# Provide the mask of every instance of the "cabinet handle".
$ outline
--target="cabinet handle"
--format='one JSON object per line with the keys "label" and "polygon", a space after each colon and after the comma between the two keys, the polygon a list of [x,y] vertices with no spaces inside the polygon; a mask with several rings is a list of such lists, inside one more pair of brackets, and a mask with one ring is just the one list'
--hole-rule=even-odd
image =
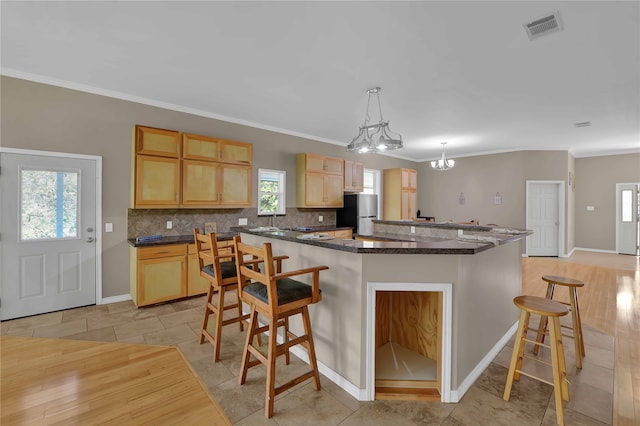
{"label": "cabinet handle", "polygon": [[176,192],[176,196],[175,200],[178,201],[179,201],[179,194],[180,193]]}

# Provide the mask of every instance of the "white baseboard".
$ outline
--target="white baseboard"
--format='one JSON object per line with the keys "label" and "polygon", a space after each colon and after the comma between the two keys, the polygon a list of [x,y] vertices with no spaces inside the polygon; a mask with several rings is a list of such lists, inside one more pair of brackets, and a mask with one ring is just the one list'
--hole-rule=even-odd
{"label": "white baseboard", "polygon": [[482,373],[484,371],[517,331],[518,325],[517,321],[494,346],[480,362],[471,372],[457,389],[451,391],[451,402],[456,403],[460,401],[464,395]]}
{"label": "white baseboard", "polygon": [[114,303],[132,300],[132,298],[130,294],[125,294],[123,295],[107,297],[100,299],[97,303],[97,305],[100,305]]}
{"label": "white baseboard", "polygon": [[594,252],[612,254],[618,254],[617,251],[613,250],[608,250],[589,248],[576,247],[572,250],[572,254],[575,251],[583,251]]}
{"label": "white baseboard", "polygon": [[[367,396],[366,389],[361,389],[356,386],[318,360],[317,363],[319,372],[357,400],[366,400]],[[305,350],[298,346],[290,348],[292,354],[293,354],[306,363],[309,364],[308,354]]]}

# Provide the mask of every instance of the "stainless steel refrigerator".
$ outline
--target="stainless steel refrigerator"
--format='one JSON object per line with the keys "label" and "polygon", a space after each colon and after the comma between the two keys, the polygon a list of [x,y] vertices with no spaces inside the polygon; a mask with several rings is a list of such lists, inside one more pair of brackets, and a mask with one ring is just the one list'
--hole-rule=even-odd
{"label": "stainless steel refrigerator", "polygon": [[377,219],[377,212],[378,198],[376,194],[344,194],[344,207],[336,210],[336,225],[339,227],[352,227],[354,234],[367,235],[371,235],[373,231],[373,226],[372,221]]}

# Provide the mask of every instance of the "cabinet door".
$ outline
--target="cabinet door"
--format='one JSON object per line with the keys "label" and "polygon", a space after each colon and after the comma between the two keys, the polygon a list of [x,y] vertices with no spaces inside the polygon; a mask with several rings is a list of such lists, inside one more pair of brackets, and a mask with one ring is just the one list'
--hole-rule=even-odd
{"label": "cabinet door", "polygon": [[335,232],[334,230],[334,235],[339,238],[343,238],[348,239],[352,238],[352,230],[336,230]]}
{"label": "cabinet door", "polygon": [[326,173],[343,175],[343,170],[344,162],[341,158],[328,157],[324,157],[324,164],[323,168]]}
{"label": "cabinet door", "polygon": [[416,214],[416,192],[412,191],[407,191],[403,190],[401,194],[401,220],[408,219],[414,219]]}
{"label": "cabinet door", "polygon": [[220,164],[220,171],[218,176],[219,180],[220,201],[220,205],[226,206],[251,207],[251,166],[232,165],[226,164]]}
{"label": "cabinet door", "polygon": [[207,293],[209,286],[209,279],[203,278],[200,274],[199,264],[197,254],[193,253],[188,255],[187,288],[187,295],[189,296]]}
{"label": "cabinet door", "polygon": [[324,156],[317,155],[313,154],[305,154],[305,171],[310,172],[319,172],[323,173],[325,171],[325,167]]}
{"label": "cabinet door", "polygon": [[211,161],[215,161],[219,160],[220,142],[218,139],[205,136],[190,134],[183,134],[182,144],[183,146],[183,158],[188,159]]}
{"label": "cabinet door", "polygon": [[417,189],[417,171],[410,169],[402,169],[402,189]]}
{"label": "cabinet door", "polygon": [[324,188],[325,184],[325,175],[322,173],[306,173],[305,203],[306,206],[311,206],[324,207],[325,198],[325,192]]}
{"label": "cabinet door", "polygon": [[220,192],[218,189],[218,169],[221,164],[211,162],[191,160],[183,160],[182,189],[182,205],[192,207],[213,207],[219,204]]}
{"label": "cabinet door", "polygon": [[327,174],[325,175],[324,202],[324,207],[343,207],[343,178],[342,174],[337,175]]}
{"label": "cabinet door", "polygon": [[178,207],[180,202],[180,160],[172,158],[141,155],[136,156],[135,185],[135,196],[134,207],[144,208],[155,207],[165,208],[170,207]]}
{"label": "cabinet door", "polygon": [[187,293],[186,288],[186,256],[167,257],[151,259],[139,260],[137,265],[138,273],[137,281],[138,283],[138,305],[141,306],[175,299],[185,297]]}
{"label": "cabinet door", "polygon": [[363,163],[355,161],[344,160],[344,187],[345,191],[352,192],[362,192],[363,190],[364,170]]}
{"label": "cabinet door", "polygon": [[139,154],[153,155],[176,158],[180,157],[180,133],[176,131],[167,130],[141,126],[135,125],[136,152]]}
{"label": "cabinet door", "polygon": [[220,161],[229,163],[252,164],[252,144],[248,143],[231,141],[221,141],[220,156]]}

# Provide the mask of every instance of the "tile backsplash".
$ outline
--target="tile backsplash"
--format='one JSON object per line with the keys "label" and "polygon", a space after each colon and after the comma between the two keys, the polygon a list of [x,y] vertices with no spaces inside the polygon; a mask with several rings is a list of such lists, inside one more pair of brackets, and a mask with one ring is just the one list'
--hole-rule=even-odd
{"label": "tile backsplash", "polygon": [[[196,226],[203,232],[205,222],[216,222],[217,232],[226,232],[239,225],[239,218],[247,218],[249,227],[271,226],[272,216],[257,216],[257,208],[245,208],[243,209],[128,209],[128,223],[127,238],[131,239],[137,237],[153,235],[174,236],[191,234]],[[287,208],[286,214],[276,216],[276,226],[283,228],[324,225],[325,226],[336,225],[336,213],[334,209],[309,209]],[[172,221],[172,229],[165,229],[168,221]],[[319,216],[323,216],[323,221],[319,222]]]}

